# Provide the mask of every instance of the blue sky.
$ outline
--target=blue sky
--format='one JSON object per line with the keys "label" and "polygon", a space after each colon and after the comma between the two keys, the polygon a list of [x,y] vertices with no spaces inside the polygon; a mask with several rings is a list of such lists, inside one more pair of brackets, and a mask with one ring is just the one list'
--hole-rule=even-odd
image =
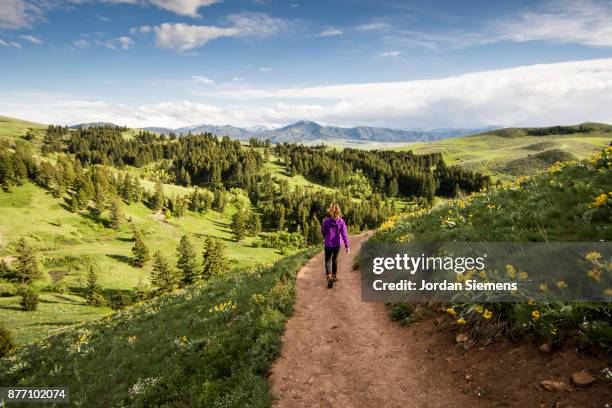
{"label": "blue sky", "polygon": [[101,120],[134,126],[180,126],[201,123],[279,126],[302,118],[342,126],[365,125],[414,128],[537,125],[591,121],[612,122],[612,91],[612,2],[599,0],[515,1],[460,1],[264,0],[0,0],[0,113],[48,123],[70,123]]}

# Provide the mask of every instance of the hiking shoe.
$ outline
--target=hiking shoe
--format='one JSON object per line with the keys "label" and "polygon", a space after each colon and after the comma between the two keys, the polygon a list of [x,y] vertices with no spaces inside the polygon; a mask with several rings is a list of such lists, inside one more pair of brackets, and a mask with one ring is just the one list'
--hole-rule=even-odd
{"label": "hiking shoe", "polygon": [[334,282],[332,275],[327,275],[327,286],[330,290],[333,286],[333,282]]}
{"label": "hiking shoe", "polygon": [[333,274],[332,277],[332,281],[334,282],[338,281],[337,275],[335,274]]}

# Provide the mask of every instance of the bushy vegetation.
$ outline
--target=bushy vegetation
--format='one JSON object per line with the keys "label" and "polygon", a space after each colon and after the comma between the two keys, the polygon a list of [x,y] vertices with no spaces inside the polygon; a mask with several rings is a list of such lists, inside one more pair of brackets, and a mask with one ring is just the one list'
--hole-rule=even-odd
{"label": "bushy vegetation", "polygon": [[359,184],[355,178],[356,174],[365,176],[372,190],[382,195],[408,197],[424,197],[432,202],[434,195],[453,197],[459,189],[469,193],[490,186],[490,177],[481,174],[458,168],[450,168],[446,166],[441,153],[433,153],[418,155],[410,151],[405,152],[393,151],[369,151],[356,149],[330,150],[323,148],[312,148],[295,144],[281,144],[276,147],[276,154],[284,158],[290,167],[292,173],[303,174],[330,186],[352,188]]}
{"label": "bushy vegetation", "polygon": [[[611,241],[612,235],[612,147],[608,147],[589,161],[557,163],[545,173],[532,177],[526,177],[492,191],[480,193],[456,199],[427,213],[422,211],[403,218],[397,217],[389,221],[371,240],[387,242],[447,242],[451,241],[484,242],[552,242],[556,241],[577,242]],[[572,340],[581,346],[612,350],[612,307],[610,303],[564,302],[560,301],[540,302],[529,301],[522,303],[473,303],[450,305],[447,310],[458,325],[463,326],[476,338],[488,340],[500,335],[519,336],[530,336],[553,345]],[[606,295],[612,295],[607,277],[612,274],[610,260],[593,251],[585,260],[593,265],[588,275]],[[505,273],[518,274],[509,264]],[[558,282],[549,282],[551,286],[566,284]]]}
{"label": "bushy vegetation", "polygon": [[203,284],[180,290],[137,305],[101,320],[88,323],[17,350],[0,361],[0,386],[70,386],[71,403],[81,406],[153,406],[268,407],[271,401],[265,375],[272,361],[280,352],[280,337],[294,300],[294,279],[297,271],[315,251],[307,251],[283,259],[272,266],[253,268],[215,277]]}

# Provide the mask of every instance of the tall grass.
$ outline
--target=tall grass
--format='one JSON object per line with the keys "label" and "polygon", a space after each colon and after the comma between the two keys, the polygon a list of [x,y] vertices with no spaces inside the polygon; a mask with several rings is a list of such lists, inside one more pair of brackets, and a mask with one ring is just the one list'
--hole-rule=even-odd
{"label": "tall grass", "polygon": [[180,407],[195,406],[218,407],[265,407],[270,405],[269,389],[265,376],[273,359],[279,355],[281,343],[280,338],[293,304],[296,272],[315,251],[311,249],[283,259],[270,266],[239,270],[213,279],[205,284],[184,289],[129,308],[100,320],[88,323],[17,350],[0,361],[0,386],[70,386],[71,402],[76,406],[129,406],[142,407],[159,406]]}

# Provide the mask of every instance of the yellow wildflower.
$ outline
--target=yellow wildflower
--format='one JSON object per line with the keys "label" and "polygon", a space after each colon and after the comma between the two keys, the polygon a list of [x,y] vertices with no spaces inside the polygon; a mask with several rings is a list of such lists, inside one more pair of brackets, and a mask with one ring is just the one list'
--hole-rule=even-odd
{"label": "yellow wildflower", "polygon": [[602,270],[602,268],[598,267],[594,267],[596,268],[591,269],[587,274],[589,277],[598,282],[602,281],[601,280]]}
{"label": "yellow wildflower", "polygon": [[455,312],[454,308],[447,308],[446,310],[449,314],[454,315],[456,315],[456,310]]}
{"label": "yellow wildflower", "polygon": [[594,202],[589,204],[588,207],[591,208],[597,208],[607,203],[608,197],[608,195],[604,193],[601,194],[595,198]]}
{"label": "yellow wildflower", "polygon": [[483,315],[484,318],[486,319],[490,319],[493,315],[492,311],[488,310],[484,310]]}
{"label": "yellow wildflower", "polygon": [[536,302],[534,300],[530,298],[529,300],[528,298],[528,305],[532,305]]}
{"label": "yellow wildflower", "polygon": [[563,289],[567,288],[567,284],[563,281],[561,280],[556,283],[556,285],[559,289]]}
{"label": "yellow wildflower", "polygon": [[479,314],[482,314],[483,312],[483,307],[479,305],[474,308],[474,311]]}
{"label": "yellow wildflower", "polygon": [[533,312],[532,310],[532,316],[534,320],[535,320],[539,319],[541,315],[539,311],[538,310],[534,310]]}
{"label": "yellow wildflower", "polygon": [[462,318],[460,318],[456,320],[457,323],[461,325],[465,325],[466,324],[466,320]]}
{"label": "yellow wildflower", "polygon": [[601,259],[602,256],[600,252],[594,251],[590,251],[592,252],[587,253],[585,257],[586,260],[591,261],[595,261]]}
{"label": "yellow wildflower", "polygon": [[542,291],[547,291],[548,289],[548,285],[545,283],[543,283],[539,285],[539,290]]}
{"label": "yellow wildflower", "polygon": [[506,266],[506,272],[508,276],[512,279],[514,279],[516,276],[516,271],[513,265],[509,264],[507,265]]}
{"label": "yellow wildflower", "polygon": [[526,281],[528,278],[529,277],[527,272],[523,271],[521,271],[518,275],[519,279],[523,281]]}

